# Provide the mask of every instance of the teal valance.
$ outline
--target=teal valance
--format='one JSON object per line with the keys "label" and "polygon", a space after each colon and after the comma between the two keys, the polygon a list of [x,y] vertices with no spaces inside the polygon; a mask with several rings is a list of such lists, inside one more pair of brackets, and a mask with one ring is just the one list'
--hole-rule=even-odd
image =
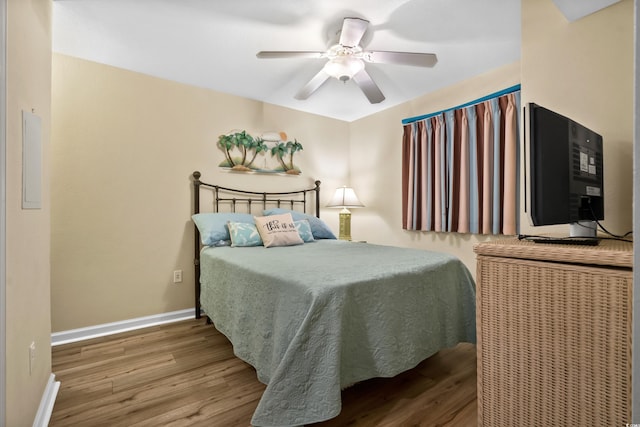
{"label": "teal valance", "polygon": [[427,119],[441,114],[450,111],[468,107],[479,103],[511,93],[517,91],[521,90],[521,86],[522,85],[518,84],[502,90],[485,96],[480,98],[455,107],[449,109],[414,117],[403,119],[402,122],[403,125],[412,123],[418,121]]}

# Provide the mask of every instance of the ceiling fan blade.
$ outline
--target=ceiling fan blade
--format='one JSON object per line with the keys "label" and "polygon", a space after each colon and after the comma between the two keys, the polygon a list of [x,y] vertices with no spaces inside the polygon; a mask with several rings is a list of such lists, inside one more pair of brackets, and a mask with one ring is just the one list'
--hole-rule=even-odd
{"label": "ceiling fan blade", "polygon": [[324,67],[302,88],[296,93],[295,98],[301,100],[305,100],[321,86],[327,80],[331,77],[330,75],[325,72]]}
{"label": "ceiling fan blade", "polygon": [[255,55],[259,58],[269,59],[274,58],[291,58],[295,57],[300,58],[315,58],[317,59],[325,57],[326,52],[309,51],[260,51]]}
{"label": "ceiling fan blade", "polygon": [[374,63],[385,63],[405,65],[427,67],[433,67],[437,62],[437,57],[435,54],[427,53],[394,52],[394,51],[365,51],[363,54],[363,60]]}
{"label": "ceiling fan blade", "polygon": [[365,69],[364,69],[352,76],[352,79],[361,89],[370,102],[370,103],[375,104],[382,102],[385,98],[378,86],[375,83]]}
{"label": "ceiling fan blade", "polygon": [[339,44],[343,46],[352,47],[358,46],[368,26],[369,21],[358,18],[344,18],[343,24],[340,36]]}

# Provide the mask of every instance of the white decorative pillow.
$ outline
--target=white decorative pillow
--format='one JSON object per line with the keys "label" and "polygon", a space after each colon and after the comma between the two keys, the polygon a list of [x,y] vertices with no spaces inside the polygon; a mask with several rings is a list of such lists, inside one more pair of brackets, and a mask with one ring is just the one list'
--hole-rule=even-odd
{"label": "white decorative pillow", "polygon": [[279,208],[271,208],[263,211],[263,215],[267,216],[272,215],[276,215],[286,213],[291,213],[294,221],[306,219],[308,220],[313,234],[314,239],[336,239],[336,237],[326,223],[325,223],[318,217],[297,211]]}
{"label": "white decorative pillow", "polygon": [[238,247],[257,246],[261,246],[263,243],[255,224],[228,221],[228,227],[231,240],[231,246]]}
{"label": "white decorative pillow", "polygon": [[298,231],[290,213],[287,214],[266,216],[262,217],[255,217],[255,224],[265,247],[285,246],[298,245],[304,243]]}

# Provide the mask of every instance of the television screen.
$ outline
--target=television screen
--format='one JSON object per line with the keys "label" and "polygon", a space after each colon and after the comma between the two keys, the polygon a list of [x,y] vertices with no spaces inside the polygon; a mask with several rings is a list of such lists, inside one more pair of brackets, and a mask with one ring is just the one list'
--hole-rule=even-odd
{"label": "television screen", "polygon": [[562,115],[533,103],[529,103],[529,186],[530,216],[533,226],[579,223],[604,219],[603,153],[602,138],[599,134]]}

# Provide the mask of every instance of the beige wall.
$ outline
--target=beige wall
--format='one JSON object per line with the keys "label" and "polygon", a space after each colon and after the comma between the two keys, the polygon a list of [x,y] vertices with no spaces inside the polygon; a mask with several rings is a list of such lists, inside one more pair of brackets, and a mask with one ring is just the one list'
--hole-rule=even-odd
{"label": "beige wall", "polygon": [[[518,83],[522,84],[523,105],[527,102],[535,102],[562,113],[602,134],[605,146],[605,188],[606,220],[603,224],[613,232],[623,233],[631,229],[632,182],[633,70],[633,1],[627,0],[570,24],[550,0],[524,0],[522,4],[522,58],[520,63],[512,64],[420,98],[415,101],[351,124],[351,184],[367,208],[352,213],[352,234],[354,238],[377,243],[415,247],[450,252],[458,256],[475,272],[474,244],[488,237],[453,233],[409,232],[401,231],[401,120],[456,106]],[[543,227],[530,227],[522,199],[521,206],[521,233],[544,233],[567,235],[569,226]]]}
{"label": "beige wall", "polygon": [[[6,426],[26,426],[32,424],[47,381],[51,372],[50,339],[50,249],[49,156],[51,92],[51,14],[52,6],[50,0],[8,0],[7,53],[7,146],[6,177],[7,181],[6,244],[6,352],[6,389],[7,395],[5,420]],[[22,187],[22,122],[21,115],[23,110],[32,111],[42,118],[43,168],[42,210],[21,210]],[[29,369],[29,346],[33,340],[36,344],[36,358],[31,375]]]}
{"label": "beige wall", "polygon": [[[55,54],[53,64],[52,218],[52,331],[60,331],[185,309],[193,306],[193,228],[190,218],[192,193],[190,175],[195,170],[201,171],[203,181],[226,186],[274,190],[312,187],[314,179],[322,179],[325,202],[331,191],[343,183],[348,172],[348,156],[342,154],[347,146],[348,124],[212,91],[180,84],[66,56]],[[220,171],[217,166],[224,156],[216,146],[218,136],[233,129],[244,129],[255,135],[268,131],[285,131],[291,139],[296,138],[305,148],[296,155],[296,164],[302,168],[302,176],[245,175]],[[183,269],[183,283],[174,285],[172,271]],[[325,214],[327,222],[338,219]]]}

